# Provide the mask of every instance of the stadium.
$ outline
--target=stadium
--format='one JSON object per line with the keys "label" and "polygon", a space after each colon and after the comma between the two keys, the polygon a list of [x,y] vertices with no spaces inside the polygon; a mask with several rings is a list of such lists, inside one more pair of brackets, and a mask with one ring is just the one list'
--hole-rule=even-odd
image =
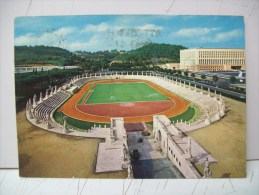
{"label": "stadium", "polygon": [[[32,124],[48,131],[71,136],[91,138],[99,138],[104,139],[104,142],[99,143],[95,166],[95,173],[117,172],[116,171],[128,170],[128,178],[150,178],[150,175],[140,174],[138,170],[143,168],[136,166],[134,159],[134,150],[139,155],[137,160],[148,160],[161,159],[165,158],[175,165],[180,177],[191,178],[199,178],[203,176],[210,177],[208,170],[203,174],[197,171],[194,164],[202,164],[206,158],[211,164],[218,161],[197,142],[189,136],[186,133],[209,125],[221,119],[225,114],[225,104],[220,94],[215,91],[212,95],[209,88],[207,92],[192,86],[188,83],[170,79],[165,75],[161,75],[151,72],[116,72],[112,73],[99,73],[78,75],[60,87],[55,86],[46,90],[44,98],[42,93],[37,97],[36,93],[33,98],[28,100],[26,106],[26,117]],[[146,145],[151,143],[152,152],[145,150]],[[143,145],[139,146],[140,141]]]}

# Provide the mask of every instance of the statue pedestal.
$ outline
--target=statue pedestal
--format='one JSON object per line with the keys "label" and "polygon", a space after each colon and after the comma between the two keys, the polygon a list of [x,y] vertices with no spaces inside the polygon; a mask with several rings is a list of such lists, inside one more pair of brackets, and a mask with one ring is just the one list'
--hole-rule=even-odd
{"label": "statue pedestal", "polygon": [[210,125],[211,123],[209,118],[206,118],[204,122],[205,122],[206,125]]}

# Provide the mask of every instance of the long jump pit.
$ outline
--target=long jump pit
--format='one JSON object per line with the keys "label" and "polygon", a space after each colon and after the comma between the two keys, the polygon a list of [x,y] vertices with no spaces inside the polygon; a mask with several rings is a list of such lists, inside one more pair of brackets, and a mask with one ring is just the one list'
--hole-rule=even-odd
{"label": "long jump pit", "polygon": [[164,115],[170,118],[178,115],[186,111],[189,106],[189,102],[183,99],[161,87],[149,81],[130,79],[118,79],[114,80],[104,80],[89,82],[87,83],[62,106],[59,110],[69,117],[79,120],[100,123],[110,123],[110,118],[115,117],[123,117],[125,123],[130,123],[149,122],[153,120],[153,115]]}

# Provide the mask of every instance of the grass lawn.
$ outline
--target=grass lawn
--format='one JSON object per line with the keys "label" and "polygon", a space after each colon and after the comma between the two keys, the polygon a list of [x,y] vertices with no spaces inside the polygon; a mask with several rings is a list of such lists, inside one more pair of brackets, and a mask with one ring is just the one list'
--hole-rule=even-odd
{"label": "grass lawn", "polygon": [[93,90],[92,94],[90,96],[86,102],[86,104],[110,103],[127,102],[133,102],[150,101],[154,101],[169,100],[169,98],[162,94],[157,91],[145,83],[137,82],[139,83],[123,83],[101,84],[97,84]]}
{"label": "grass lawn", "polygon": [[[109,124],[97,123],[85,121],[75,119],[68,116],[67,121],[68,127],[69,127],[76,130],[80,131],[84,131],[89,129],[94,126],[94,123],[97,126],[101,125],[103,128],[105,124],[108,129],[110,126]],[[54,117],[57,122],[62,125],[64,124],[63,117],[66,115],[63,112],[57,111],[54,113]]]}

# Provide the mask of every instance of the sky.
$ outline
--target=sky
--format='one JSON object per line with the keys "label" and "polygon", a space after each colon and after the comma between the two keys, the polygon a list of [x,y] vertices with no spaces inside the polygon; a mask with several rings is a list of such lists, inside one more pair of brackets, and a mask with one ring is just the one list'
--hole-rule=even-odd
{"label": "sky", "polygon": [[135,49],[150,43],[162,43],[180,45],[190,48],[195,48],[199,47],[208,48],[245,48],[245,38],[243,17],[237,16],[181,16],[159,15],[88,15],[86,16],[41,16],[17,17],[14,22],[14,27],[15,31],[14,40],[15,46],[20,46],[24,45],[31,46],[40,45],[60,47],[72,51],[87,51],[91,52],[116,49],[119,50],[130,50]]}

